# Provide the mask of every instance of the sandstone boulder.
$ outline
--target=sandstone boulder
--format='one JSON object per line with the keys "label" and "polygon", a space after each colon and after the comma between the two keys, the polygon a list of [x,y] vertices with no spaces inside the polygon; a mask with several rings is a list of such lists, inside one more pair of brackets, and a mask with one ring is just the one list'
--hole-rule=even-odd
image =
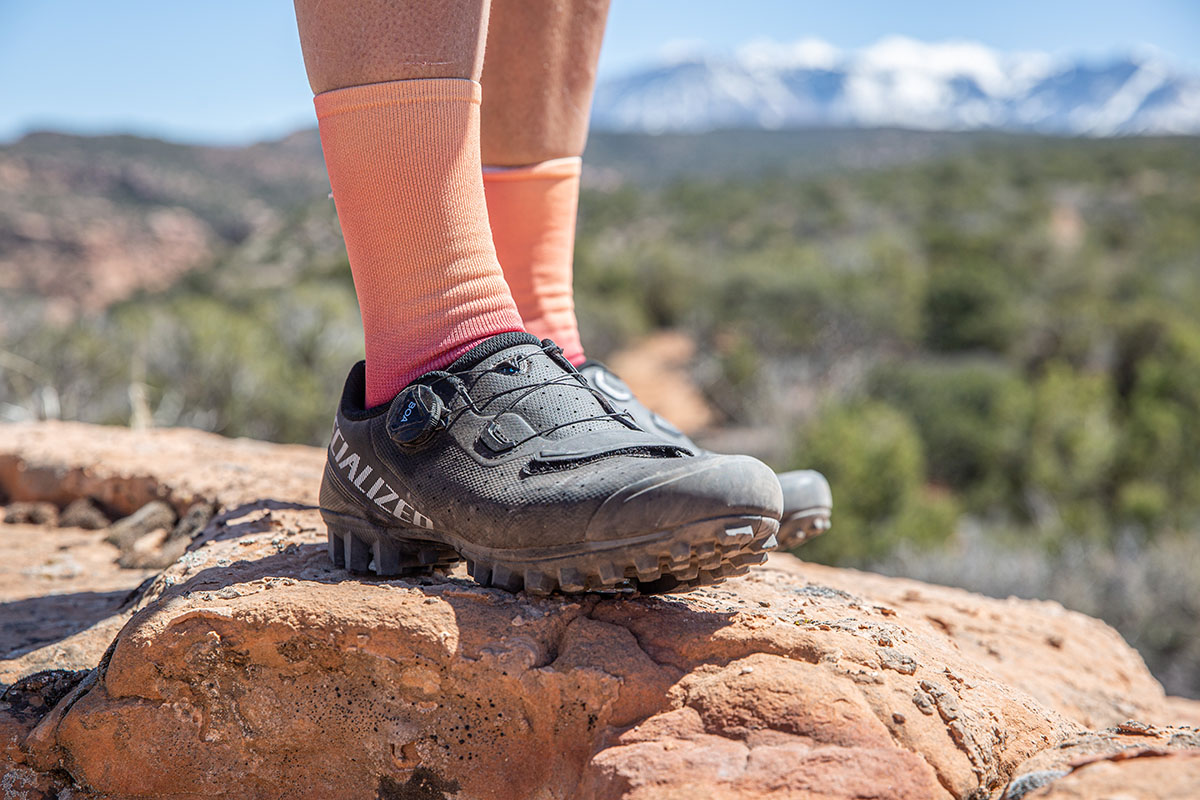
{"label": "sandstone boulder", "polygon": [[403,580],[364,579],[333,568],[323,550],[323,526],[313,505],[323,457],[319,450],[228,440],[191,431],[134,432],[67,424],[9,426],[0,451],[0,493],[21,501],[66,503],[85,495],[107,508],[162,500],[181,514],[201,500],[219,510],[185,553],[112,615],[88,628],[114,635],[92,637],[90,670],[21,679],[36,658],[3,674],[16,681],[0,706],[0,752],[8,761],[6,784],[36,798],[69,788],[73,797],[654,798],[979,798],[1012,795],[1011,780],[1051,774],[1014,786],[1019,793],[1084,791],[1108,760],[1130,786],[1154,786],[1153,771],[1117,754],[1146,750],[1171,767],[1168,788],[1194,778],[1197,730],[1170,725],[1176,712],[1135,653],[1105,624],[1049,603],[990,599],[951,589],[810,565],[779,554],[746,578],[682,595],[654,597],[586,596],[537,598],[476,586],[462,573]]}
{"label": "sandstone boulder", "polygon": [[1196,797],[1200,791],[1200,751],[1166,753],[1152,752],[1128,756],[1104,757],[1074,766],[1064,775],[1030,794],[1024,796],[1030,800],[1093,800],[1100,798],[1151,800],[1173,800]]}

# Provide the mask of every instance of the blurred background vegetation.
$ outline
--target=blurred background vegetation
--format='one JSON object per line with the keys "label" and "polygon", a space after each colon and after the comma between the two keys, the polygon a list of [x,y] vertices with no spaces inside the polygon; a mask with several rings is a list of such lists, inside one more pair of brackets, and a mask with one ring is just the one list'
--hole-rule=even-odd
{"label": "blurred background vegetation", "polygon": [[[814,467],[828,474],[837,498],[833,532],[802,549],[801,557],[963,586],[991,594],[1047,597],[1110,621],[1138,648],[1171,694],[1200,695],[1200,138],[1086,140],[991,134],[811,131],[656,137],[594,136],[578,234],[576,280],[580,319],[590,356],[604,358],[661,331],[683,332],[697,344],[690,375],[722,422],[698,438],[716,449],[750,451],[780,468]],[[124,137],[89,139],[35,135],[0,150],[0,303],[0,414],[9,419],[54,416],[104,423],[194,426],[234,436],[323,445],[344,373],[362,352],[356,300],[313,134],[239,150],[189,147]],[[146,268],[115,290],[96,276],[107,263],[96,230],[138,243]]]}

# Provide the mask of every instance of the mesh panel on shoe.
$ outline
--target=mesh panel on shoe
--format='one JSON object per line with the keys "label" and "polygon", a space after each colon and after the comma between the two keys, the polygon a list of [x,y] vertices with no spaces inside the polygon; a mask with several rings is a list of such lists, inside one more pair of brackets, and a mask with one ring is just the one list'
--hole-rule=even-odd
{"label": "mesh panel on shoe", "polygon": [[[535,431],[542,432],[548,439],[557,440],[584,432],[623,429],[624,424],[611,416],[585,383],[563,369],[543,352],[540,344],[508,348],[480,360],[472,370],[475,376],[467,379],[468,392],[478,407],[486,414],[499,414],[506,411],[519,413]],[[528,370],[514,375],[497,372],[482,372],[505,362],[514,362],[523,361]]]}

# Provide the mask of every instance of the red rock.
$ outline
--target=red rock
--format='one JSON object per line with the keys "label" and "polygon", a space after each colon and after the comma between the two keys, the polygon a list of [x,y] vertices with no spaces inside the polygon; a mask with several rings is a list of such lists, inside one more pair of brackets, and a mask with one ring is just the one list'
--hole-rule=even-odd
{"label": "red rock", "polygon": [[1152,800],[1178,800],[1200,796],[1200,750],[1158,754],[1119,760],[1101,759],[1075,768],[1067,775],[1025,796],[1026,800],[1093,800],[1097,798]]}
{"label": "red rock", "polygon": [[[0,457],[0,486],[14,475],[26,493],[66,493],[62,486],[28,481],[29,465],[79,486],[121,497],[125,480],[180,509],[201,497],[220,509],[188,553],[154,579],[97,669],[46,714],[19,723],[0,709],[14,779],[71,774],[77,796],[172,798],[210,796],[545,798],[920,798],[997,796],[1011,779],[1069,752],[1118,752],[1131,733],[1091,734],[1088,729],[1136,718],[1148,725],[1174,713],[1134,652],[1107,625],[1052,604],[988,599],[960,591],[807,564],[779,555],[744,579],[683,595],[651,598],[533,597],[477,587],[461,574],[415,580],[361,580],[329,565],[314,499],[323,457],[319,450],[228,440],[191,431],[138,432],[58,424],[9,427]],[[1187,732],[1154,728],[1174,740]]]}

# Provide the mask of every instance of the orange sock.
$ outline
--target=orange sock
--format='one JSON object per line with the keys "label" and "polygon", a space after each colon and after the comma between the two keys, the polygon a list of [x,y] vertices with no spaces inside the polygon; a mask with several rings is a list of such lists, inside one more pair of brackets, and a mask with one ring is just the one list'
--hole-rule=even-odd
{"label": "orange sock", "polygon": [[492,235],[498,257],[526,330],[541,338],[552,338],[572,363],[579,365],[585,361],[574,309],[572,278],[573,251],[581,169],[581,158],[556,159],[525,167],[507,168],[485,167],[483,177]]}
{"label": "orange sock", "polygon": [[523,330],[520,315],[508,289],[493,247],[482,183],[479,138],[481,85],[462,79],[420,79],[358,86],[321,93],[314,98],[325,159],[353,275],[365,332],[367,408],[389,402],[404,386],[429,370],[445,367],[481,339],[503,332]]}

